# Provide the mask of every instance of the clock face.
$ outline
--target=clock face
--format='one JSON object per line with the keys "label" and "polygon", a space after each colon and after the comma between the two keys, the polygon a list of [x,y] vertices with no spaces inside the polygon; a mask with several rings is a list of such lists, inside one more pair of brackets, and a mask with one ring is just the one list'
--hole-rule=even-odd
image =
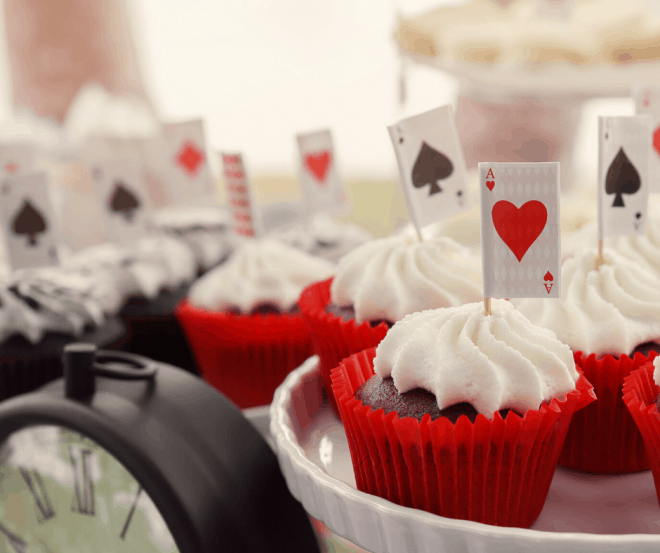
{"label": "clock face", "polygon": [[12,434],[0,447],[0,551],[11,553],[90,553],[136,551],[148,553],[157,552],[178,552],[177,548],[164,520],[153,502],[132,475],[108,452],[89,438],[66,428],[45,425],[26,428]]}

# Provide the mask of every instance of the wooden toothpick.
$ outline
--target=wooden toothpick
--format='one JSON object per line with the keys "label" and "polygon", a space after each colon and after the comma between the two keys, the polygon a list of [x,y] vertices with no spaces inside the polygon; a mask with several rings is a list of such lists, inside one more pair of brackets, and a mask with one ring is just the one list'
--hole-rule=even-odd
{"label": "wooden toothpick", "polygon": [[601,238],[598,242],[598,251],[595,262],[595,269],[598,270],[600,266],[604,264],[605,260],[603,256],[603,241]]}
{"label": "wooden toothpick", "polygon": [[484,298],[484,313],[487,317],[492,315],[491,304],[491,298],[487,297],[489,298]]}

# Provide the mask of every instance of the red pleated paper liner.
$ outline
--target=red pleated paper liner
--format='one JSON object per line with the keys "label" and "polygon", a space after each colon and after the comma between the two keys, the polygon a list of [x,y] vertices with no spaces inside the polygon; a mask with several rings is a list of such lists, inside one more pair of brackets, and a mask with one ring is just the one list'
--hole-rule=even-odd
{"label": "red pleated paper liner", "polygon": [[660,389],[653,380],[654,367],[653,363],[649,362],[633,372],[625,378],[623,388],[623,400],[643,438],[654,480],[659,503],[660,503],[660,416],[655,401]]}
{"label": "red pleated paper liner", "polygon": [[465,415],[454,424],[442,417],[433,421],[426,415],[421,422],[412,417],[400,418],[396,412],[385,415],[382,409],[374,411],[353,397],[357,388],[374,374],[373,364],[376,348],[371,348],[342,361],[332,372],[332,381],[347,436],[358,489],[401,505],[420,509],[446,517],[502,526],[530,527],[539,515],[546,499],[566,433],[573,413],[594,400],[592,385],[581,375],[574,390],[561,399],[555,399],[538,410],[529,410],[523,418],[511,411],[504,420],[497,412],[492,421],[479,414],[473,424]]}
{"label": "red pleated paper liner", "polygon": [[643,439],[633,419],[623,401],[622,388],[625,378],[633,371],[652,360],[657,354],[653,352],[647,357],[637,352],[632,359],[624,354],[617,358],[611,355],[606,355],[599,360],[594,353],[586,357],[580,352],[575,352],[574,356],[577,367],[592,384],[597,397],[596,401],[575,415],[568,432],[559,464],[577,470],[602,474],[627,473],[650,469]]}
{"label": "red pleated paper liner", "polygon": [[192,348],[201,373],[206,381],[224,394],[241,408],[246,408],[270,404],[275,390],[288,374],[313,354],[312,343],[301,315],[277,314],[236,315],[209,311],[191,306],[185,299],[177,306],[176,315]]}
{"label": "red pleated paper liner", "polygon": [[320,360],[320,370],[330,402],[334,410],[339,413],[336,401],[332,391],[331,372],[342,360],[351,355],[371,347],[377,346],[384,337],[389,329],[386,323],[381,323],[374,328],[367,321],[357,324],[355,320],[346,321],[340,317],[324,311],[331,301],[330,289],[333,278],[312,284],[303,291],[299,300],[299,306],[312,339],[314,347],[314,353],[318,355]]}

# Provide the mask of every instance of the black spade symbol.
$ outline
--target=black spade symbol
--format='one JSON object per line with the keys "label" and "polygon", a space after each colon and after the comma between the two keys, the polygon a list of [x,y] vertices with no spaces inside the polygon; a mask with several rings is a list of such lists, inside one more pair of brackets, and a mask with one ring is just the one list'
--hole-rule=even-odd
{"label": "black spade symbol", "polygon": [[634,166],[630,161],[622,148],[620,149],[607,171],[605,189],[607,194],[615,194],[614,202],[611,207],[625,207],[623,200],[623,194],[633,194],[637,192],[641,185],[641,180],[639,174]]}
{"label": "black spade symbol", "polygon": [[635,216],[638,220],[642,217],[642,213],[641,212],[637,212],[635,215]]}
{"label": "black spade symbol", "polygon": [[38,210],[33,206],[29,200],[25,200],[21,209],[14,219],[12,226],[13,231],[19,235],[27,235],[29,246],[37,246],[37,235],[46,231],[47,227],[46,222]]}
{"label": "black spade symbol", "polygon": [[453,173],[453,164],[445,155],[429,146],[425,141],[423,143],[412,170],[412,177],[413,183],[416,188],[420,188],[426,185],[430,185],[430,196],[443,191],[438,184],[438,181],[448,178]]}
{"label": "black spade symbol", "polygon": [[132,222],[134,211],[140,207],[140,203],[136,196],[129,190],[123,182],[119,181],[115,183],[115,186],[113,192],[109,200],[109,206],[111,210],[121,214],[125,218],[127,222]]}

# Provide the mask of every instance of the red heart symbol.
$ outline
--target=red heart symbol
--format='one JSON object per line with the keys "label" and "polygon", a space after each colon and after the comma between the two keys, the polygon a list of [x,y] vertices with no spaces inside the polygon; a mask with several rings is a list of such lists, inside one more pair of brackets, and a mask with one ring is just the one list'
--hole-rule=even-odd
{"label": "red heart symbol", "polygon": [[547,209],[543,203],[535,200],[529,201],[518,208],[510,202],[502,200],[495,203],[492,210],[492,219],[498,235],[511,250],[520,262],[530,247],[535,241],[543,230],[547,221]]}
{"label": "red heart symbol", "polygon": [[324,183],[332,158],[330,151],[323,151],[311,154],[307,154],[304,158],[305,165],[320,183]]}
{"label": "red heart symbol", "polygon": [[660,127],[659,127],[654,131],[653,138],[653,147],[658,155],[660,155]]}
{"label": "red heart symbol", "polygon": [[18,169],[18,165],[15,163],[9,162],[11,163],[6,164],[5,168],[8,172],[12,174]]}
{"label": "red heart symbol", "polygon": [[544,280],[549,281],[553,281],[554,279],[553,275],[548,271],[545,275],[544,278]]}
{"label": "red heart symbol", "polygon": [[486,181],[486,185],[491,192],[494,187],[495,185],[495,181]]}

